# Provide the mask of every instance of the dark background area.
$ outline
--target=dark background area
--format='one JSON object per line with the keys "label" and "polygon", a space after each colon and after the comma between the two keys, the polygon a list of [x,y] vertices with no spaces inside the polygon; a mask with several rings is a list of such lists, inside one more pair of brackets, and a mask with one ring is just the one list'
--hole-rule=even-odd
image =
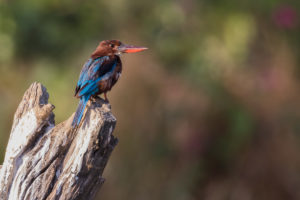
{"label": "dark background area", "polygon": [[2,163],[14,113],[25,91],[33,81],[38,81],[46,86],[50,95],[50,102],[55,105],[56,124],[63,121],[75,111],[78,101],[73,96],[76,83],[82,66],[102,39],[119,39],[125,43],[149,47],[148,51],[136,54],[122,56],[124,68],[121,79],[108,95],[112,107],[112,111],[118,121],[115,134],[121,140],[112,155],[104,174],[106,181],[99,194],[99,199],[174,200],[269,200],[300,199],[300,94],[299,73],[300,39],[300,1],[291,1],[267,0],[257,2],[248,0],[155,0],[151,1],[129,0],[92,1],[50,0],[13,0],[0,2],[0,163]]}

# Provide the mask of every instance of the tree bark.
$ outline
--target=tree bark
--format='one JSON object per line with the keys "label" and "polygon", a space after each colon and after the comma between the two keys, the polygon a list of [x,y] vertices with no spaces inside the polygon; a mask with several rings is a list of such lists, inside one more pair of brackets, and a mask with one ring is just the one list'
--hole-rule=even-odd
{"label": "tree bark", "polygon": [[112,152],[118,141],[112,134],[115,127],[116,121],[115,117],[111,114],[110,105],[99,98],[89,101],[85,114],[80,125],[75,130],[71,125],[74,114],[67,120],[55,126],[53,110],[54,106],[48,103],[49,96],[45,88],[39,83],[33,83],[25,93],[23,98],[15,114],[10,136],[3,164],[0,168],[0,200],[48,200],[56,199],[63,200],[86,199],[93,199],[96,193],[104,182],[102,175],[104,169]]}

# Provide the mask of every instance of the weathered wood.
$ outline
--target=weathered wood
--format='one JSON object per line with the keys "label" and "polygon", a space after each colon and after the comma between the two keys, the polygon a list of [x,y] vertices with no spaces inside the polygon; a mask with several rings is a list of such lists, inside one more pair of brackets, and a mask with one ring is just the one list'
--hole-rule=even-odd
{"label": "weathered wood", "polygon": [[63,200],[86,199],[92,199],[100,188],[104,181],[102,174],[111,153],[117,143],[117,139],[112,135],[116,122],[115,118],[110,111],[110,105],[106,103],[101,99],[96,99],[88,103],[84,119],[77,129],[73,129],[71,126],[73,115],[67,120],[55,126],[53,110],[54,106],[48,103],[49,96],[45,88],[39,83],[33,83],[26,92],[15,114],[9,141],[6,151],[4,163],[0,169],[0,200],[43,200],[58,199]]}

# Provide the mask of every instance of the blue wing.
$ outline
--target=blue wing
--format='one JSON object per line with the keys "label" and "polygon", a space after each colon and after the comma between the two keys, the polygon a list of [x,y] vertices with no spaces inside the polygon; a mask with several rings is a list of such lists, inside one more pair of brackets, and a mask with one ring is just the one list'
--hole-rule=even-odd
{"label": "blue wing", "polygon": [[88,96],[96,94],[98,91],[98,85],[99,81],[104,79],[108,76],[114,72],[112,71],[116,68],[117,61],[116,59],[112,59],[111,60],[109,56],[105,56],[95,59],[89,59],[85,64],[80,74],[80,75],[75,91],[75,96],[80,97],[84,96]]}
{"label": "blue wing", "polygon": [[89,68],[95,60],[94,61],[91,57],[85,64],[81,71],[78,82],[77,83],[77,87],[78,87],[80,88],[82,84],[82,82],[85,81],[83,80],[87,78],[87,72]]}

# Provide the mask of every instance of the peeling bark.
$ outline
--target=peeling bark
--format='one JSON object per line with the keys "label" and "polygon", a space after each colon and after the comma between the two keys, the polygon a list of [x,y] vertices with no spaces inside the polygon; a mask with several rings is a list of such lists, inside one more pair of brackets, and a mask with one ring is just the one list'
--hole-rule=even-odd
{"label": "peeling bark", "polygon": [[112,134],[116,123],[115,117],[111,114],[110,105],[98,98],[88,103],[86,111],[81,124],[74,130],[71,125],[74,114],[67,120],[55,126],[53,110],[54,106],[48,103],[49,96],[45,88],[39,83],[33,83],[25,93],[23,98],[14,116],[14,120],[3,164],[0,168],[0,200],[48,200],[57,199],[62,200],[85,199],[93,199],[96,193],[104,182],[102,175],[103,171],[112,152],[118,141]]}

